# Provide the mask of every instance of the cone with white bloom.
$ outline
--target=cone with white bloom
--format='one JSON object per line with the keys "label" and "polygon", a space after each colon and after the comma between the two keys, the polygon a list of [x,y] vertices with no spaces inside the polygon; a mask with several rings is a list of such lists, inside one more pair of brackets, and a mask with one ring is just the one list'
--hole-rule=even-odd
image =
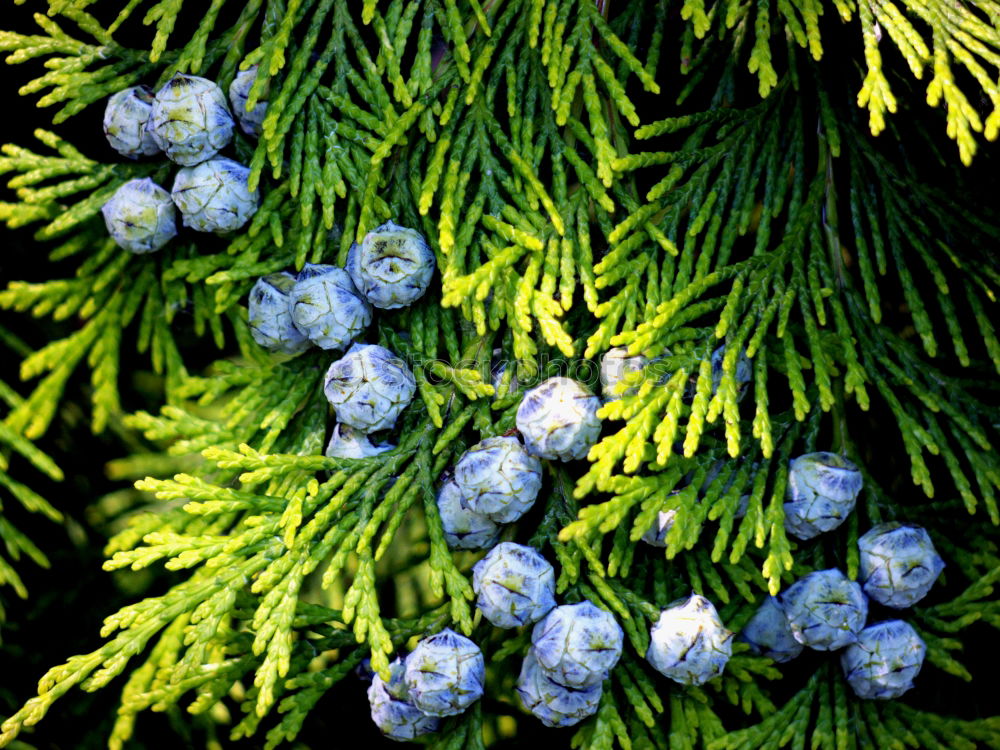
{"label": "cone with white bloom", "polygon": [[485,670],[484,659],[478,646],[469,639],[446,628],[440,633],[422,640],[406,660],[405,681],[409,694],[409,700],[420,710],[432,716],[448,716],[460,713],[482,696]]}
{"label": "cone with white bloom", "polygon": [[123,184],[102,207],[102,212],[108,232],[120,247],[137,254],[144,254],[158,250],[176,235],[175,210],[169,194],[149,178],[131,180]]}
{"label": "cone with white bloom", "polygon": [[230,159],[219,157],[179,171],[175,178],[171,196],[182,215],[184,225],[197,231],[210,232],[221,234],[237,230],[244,225],[258,209],[259,192],[248,188],[249,169]]}
{"label": "cone with white bloom", "polygon": [[811,572],[798,580],[781,595],[780,604],[785,614],[794,637],[797,641],[810,648],[827,651],[836,650],[856,641],[858,634],[864,626],[868,611],[867,599],[858,584],[849,580],[838,568]]}
{"label": "cone with white bloom", "polygon": [[426,714],[415,707],[408,699],[408,693],[404,679],[405,665],[399,658],[390,665],[390,681],[387,683],[376,673],[367,692],[372,720],[383,734],[390,739],[398,741],[410,741],[419,736],[436,731],[440,724],[440,718]]}
{"label": "cone with white bloom", "polygon": [[286,272],[280,272],[262,277],[256,283],[250,292],[248,304],[248,321],[252,337],[260,346],[271,351],[289,354],[296,354],[310,347],[309,339],[295,326],[291,316],[289,293],[296,280],[294,276]]}
{"label": "cone with white bloom", "polygon": [[455,482],[461,494],[463,503],[477,513],[484,515],[498,523],[511,523],[525,514],[534,503],[541,486],[541,462],[527,452],[516,437],[500,436],[486,439],[466,451],[455,467]]}
{"label": "cone with white bloom", "polygon": [[499,525],[486,516],[474,511],[463,503],[461,493],[453,479],[449,479],[441,487],[437,495],[437,504],[447,544],[452,549],[483,549],[491,547],[495,542],[501,530]]}
{"label": "cone with white bloom", "polygon": [[157,92],[153,102],[151,115],[147,126],[154,140],[172,161],[183,166],[193,166],[211,158],[231,141],[234,125],[234,121],[230,113],[223,93],[217,84],[205,78],[177,73]]}
{"label": "cone with white bloom", "polygon": [[394,309],[410,305],[424,295],[429,285],[436,265],[434,254],[424,238],[418,231],[388,221],[367,233],[360,244],[351,245],[347,260],[346,268],[357,288],[373,306],[382,309]]}
{"label": "cone with white bloom", "polygon": [[724,627],[713,604],[704,597],[694,594],[685,601],[662,611],[657,622],[650,631],[650,644],[645,657],[657,671],[680,684],[689,685],[700,685],[721,674],[732,653],[732,632]]}
{"label": "cone with white bloom", "polygon": [[592,715],[598,710],[603,687],[601,682],[582,688],[571,688],[557,683],[538,663],[534,649],[529,649],[519,676],[516,689],[522,705],[544,724],[549,727],[564,727],[571,726]]}
{"label": "cone with white bloom", "polygon": [[533,547],[503,541],[495,547],[473,567],[473,588],[478,596],[477,606],[487,620],[496,627],[511,628],[535,622],[555,607],[555,580],[553,566]]}
{"label": "cone with white bloom", "polygon": [[623,631],[611,614],[586,600],[581,603],[556,607],[542,620],[535,625],[532,634],[532,647],[540,665],[555,682],[571,688],[583,688],[598,684],[606,678],[621,656],[623,637]]}
{"label": "cone with white bloom", "polygon": [[120,91],[109,98],[104,114],[103,127],[105,135],[112,148],[120,154],[133,159],[158,153],[161,149],[147,128],[152,111],[153,91],[145,86],[135,86]]}
{"label": "cone with white bloom", "polygon": [[313,343],[324,349],[343,349],[370,325],[372,318],[372,308],[357,291],[347,273],[342,269],[332,265],[306,263],[290,293],[293,319],[297,327],[305,333]]}
{"label": "cone with white bloom", "polygon": [[626,347],[616,347],[609,350],[601,359],[600,372],[600,379],[604,401],[618,400],[624,395],[630,395],[635,393],[637,389],[633,387],[628,389],[623,393],[616,393],[616,386],[629,374],[643,369],[650,361],[641,354],[630,356]]}
{"label": "cone with white bloom", "polygon": [[416,390],[416,383],[413,375],[405,363],[390,351],[378,345],[353,344],[343,357],[333,362],[326,374],[324,390],[327,398],[334,407],[338,421],[367,433],[392,427],[401,413],[411,401]]}
{"label": "cone with white bloom", "polygon": [[249,92],[256,79],[258,66],[254,65],[246,70],[238,72],[230,85],[228,92],[232,110],[242,130],[249,136],[256,137],[260,136],[262,124],[267,112],[268,101],[259,99],[253,108],[248,111],[247,107]]}
{"label": "cone with white bloom", "polygon": [[805,647],[796,640],[783,610],[776,597],[768,596],[740,633],[739,639],[749,644],[753,653],[767,657],[779,663],[790,661],[799,655]]}
{"label": "cone with white bloom", "polygon": [[598,439],[601,428],[601,421],[597,414],[601,401],[579,382],[565,377],[554,377],[545,381],[525,394],[517,410],[516,424],[524,439],[528,452],[541,458],[566,461],[583,458]]}
{"label": "cone with white bloom", "polygon": [[380,444],[373,444],[368,436],[345,424],[336,424],[325,452],[325,456],[333,458],[347,458],[354,459],[371,457],[394,449],[395,446],[386,443]]}
{"label": "cone with white bloom", "polygon": [[807,540],[838,527],[855,507],[856,499],[863,485],[863,478],[857,466],[847,459],[837,454],[828,452],[816,452],[799,456],[790,463],[785,509],[785,527],[789,533],[802,540]]}
{"label": "cone with white bloom", "polygon": [[867,595],[881,604],[898,609],[911,606],[926,596],[944,567],[944,562],[938,554],[926,530],[916,525],[892,522],[876,525],[858,540],[860,555],[860,568],[859,579]]}
{"label": "cone with white bloom", "polygon": [[913,687],[913,681],[921,669],[926,652],[926,645],[909,623],[899,620],[890,620],[871,625],[860,632],[857,642],[846,647],[841,656],[841,662],[846,678],[856,694],[861,698],[886,700],[899,697]]}

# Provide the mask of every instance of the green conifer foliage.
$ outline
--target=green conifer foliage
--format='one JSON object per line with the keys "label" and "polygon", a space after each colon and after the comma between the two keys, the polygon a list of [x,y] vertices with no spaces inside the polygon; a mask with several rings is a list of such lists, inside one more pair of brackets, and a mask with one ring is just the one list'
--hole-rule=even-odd
{"label": "green conifer foliage", "polygon": [[[9,587],[22,599],[28,596],[27,588],[14,565],[26,558],[43,567],[49,567],[48,558],[35,542],[16,527],[9,513],[14,510],[14,518],[20,512],[39,513],[54,521],[61,521],[63,517],[60,511],[31,487],[10,474],[28,463],[33,469],[24,473],[26,477],[37,477],[39,473],[57,482],[65,478],[63,472],[53,459],[4,421],[0,422],[0,537],[5,555],[0,556],[0,586]],[[14,387],[0,379],[0,399],[4,402],[4,416],[23,404],[24,399]],[[22,356],[30,351],[22,341],[5,328],[0,327],[0,338],[5,356],[10,356],[7,350],[13,350]],[[0,593],[0,625],[4,620],[3,599]]]}
{"label": "green conifer foliage", "polygon": [[[475,749],[536,720],[519,709],[513,684],[531,632],[502,633],[477,616],[469,571],[479,555],[449,551],[435,499],[441,476],[471,444],[511,431],[523,392],[547,376],[568,374],[596,386],[597,362],[613,346],[650,359],[602,408],[603,434],[584,461],[547,466],[538,505],[503,537],[533,545],[555,564],[560,602],[589,600],[614,614],[625,632],[625,653],[605,684],[599,711],[572,731],[574,748],[1000,747],[1000,716],[933,714],[921,700],[861,701],[850,690],[834,658],[806,675],[737,647],[721,678],[686,689],[659,676],[643,659],[658,611],[693,591],[714,601],[727,628],[738,631],[762,601],[808,571],[833,567],[858,575],[857,538],[875,523],[896,519],[926,526],[949,568],[933,594],[906,615],[928,646],[919,683],[983,691],[993,684],[969,648],[1000,627],[994,584],[1000,577],[1000,411],[998,314],[1000,222],[988,169],[1000,123],[1000,9],[993,0],[717,0],[215,0],[197,5],[177,0],[30,0],[38,32],[0,31],[7,63],[42,63],[19,92],[53,114],[35,143],[3,145],[0,167],[8,186],[0,217],[10,228],[31,227],[54,272],[40,281],[7,280],[0,307],[39,318],[54,335],[31,350],[12,338],[27,396],[0,382],[0,482],[4,496],[59,521],[60,513],[23,484],[34,470],[59,480],[60,469],[31,443],[49,430],[74,376],[87,378],[93,431],[121,422],[150,441],[149,452],[124,459],[148,505],[107,541],[105,570],[161,568],[181,574],[172,586],[106,616],[99,647],[48,670],[25,705],[1,724],[0,747],[41,721],[57,699],[115,684],[122,694],[109,746],[124,748],[142,713],[177,707],[207,717],[222,704],[233,714],[229,734],[271,748],[295,741],[319,700],[363,661],[385,677],[393,655],[446,626],[473,637],[487,657],[487,700],[444,724],[434,747]],[[314,263],[344,264],[351,244],[388,219],[423,232],[439,269],[426,296],[406,310],[379,311],[367,338],[406,359],[419,393],[396,425],[393,450],[374,458],[342,459],[322,455],[333,420],[321,384],[332,355],[314,349],[293,358],[269,355],[250,338],[245,299],[257,277]],[[140,82],[157,89],[177,71],[208,77],[222,86],[258,65],[248,103],[269,102],[259,140],[239,135],[227,153],[248,166],[262,205],[245,227],[220,239],[183,232],[156,254],[132,255],[109,239],[99,209],[122,183],[143,176],[169,186],[170,166],[163,158],[123,161],[110,148],[82,153],[65,123],[99,122],[107,96]],[[792,457],[820,450],[840,451],[860,466],[866,482],[856,510],[838,530],[804,543],[786,535],[783,509]],[[126,362],[162,376],[161,408],[125,414]],[[0,515],[0,534],[9,557],[46,558]],[[676,512],[662,550],[639,541],[664,510]],[[23,593],[13,569],[0,557],[0,581]],[[741,352],[748,358],[752,383],[740,383]]]}

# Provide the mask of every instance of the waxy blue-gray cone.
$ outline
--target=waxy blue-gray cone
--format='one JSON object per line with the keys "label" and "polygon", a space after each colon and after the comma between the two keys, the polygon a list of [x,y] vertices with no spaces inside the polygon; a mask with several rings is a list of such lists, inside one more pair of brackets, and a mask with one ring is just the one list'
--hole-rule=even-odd
{"label": "waxy blue-gray cone", "polygon": [[916,525],[891,522],[877,525],[864,534],[858,541],[860,560],[859,580],[868,596],[881,604],[898,609],[912,606],[927,594],[944,568],[944,562],[938,554],[926,530]]}
{"label": "waxy blue-gray cone", "polygon": [[[734,374],[738,399],[742,399],[745,395],[752,378],[752,366],[744,350],[741,350],[737,356]],[[723,364],[726,352],[726,346],[721,346],[714,350],[711,356],[712,388],[713,395],[717,390],[723,377]]]}
{"label": "waxy blue-gray cone", "polygon": [[344,356],[332,363],[326,374],[324,390],[336,413],[338,421],[367,433],[392,427],[401,413],[411,401],[416,390],[416,382],[405,362],[383,347],[375,345],[353,344]]}
{"label": "waxy blue-gray cone", "polygon": [[120,154],[133,159],[158,153],[161,149],[146,127],[151,115],[154,96],[152,90],[145,86],[134,86],[118,92],[110,97],[106,106],[103,121],[104,133],[111,147]]}
{"label": "waxy blue-gray cone", "polygon": [[259,199],[258,191],[248,189],[249,169],[230,159],[218,157],[194,166],[178,170],[170,196],[182,214],[184,225],[197,231],[210,232],[222,234],[237,230],[245,224],[257,211]]}
{"label": "waxy blue-gray cone", "polygon": [[325,456],[333,458],[347,458],[354,459],[371,457],[394,449],[395,446],[388,444],[373,444],[369,436],[345,424],[336,424],[325,452]]}
{"label": "waxy blue-gray cone", "polygon": [[732,653],[732,632],[724,627],[713,604],[704,597],[694,594],[686,600],[661,612],[657,622],[650,631],[650,644],[646,654],[647,661],[663,675],[683,685],[700,685],[721,674]]}
{"label": "waxy blue-gray cone", "polygon": [[630,356],[626,347],[615,347],[606,352],[601,360],[600,371],[600,380],[602,388],[602,394],[606,402],[620,399],[624,395],[633,395],[637,390],[636,386],[629,388],[622,393],[618,393],[616,387],[628,374],[641,370],[649,363],[648,359],[641,354]]}
{"label": "waxy blue-gray cone", "polygon": [[475,512],[463,502],[461,493],[453,479],[448,479],[440,488],[437,495],[437,504],[446,542],[451,549],[483,549],[491,547],[499,536],[501,529],[499,525],[486,516]]}
{"label": "waxy blue-gray cone", "polygon": [[102,212],[108,232],[120,247],[136,254],[150,253],[160,249],[176,235],[175,209],[168,193],[149,178],[132,179],[123,184],[102,207]]}
{"label": "waxy blue-gray cone", "polygon": [[333,265],[315,264],[306,263],[290,293],[292,315],[296,325],[320,348],[343,350],[369,326],[372,320],[372,310],[366,300],[359,294],[346,271]]}
{"label": "waxy blue-gray cone", "polygon": [[436,731],[440,724],[440,719],[434,716],[430,716],[417,709],[408,699],[408,692],[404,681],[405,665],[399,658],[390,665],[390,680],[387,684],[376,672],[372,678],[372,682],[367,692],[372,720],[383,734],[390,739],[398,741],[409,741],[419,736]]}
{"label": "waxy blue-gray cone", "polygon": [[291,316],[289,294],[297,279],[286,271],[265,276],[257,281],[249,294],[248,309],[248,321],[252,337],[260,346],[271,351],[289,354],[296,354],[310,347],[309,339],[295,326]]}
{"label": "waxy blue-gray cone", "polygon": [[830,452],[815,452],[800,456],[792,461],[789,468],[788,485],[785,506],[785,529],[800,540],[807,540],[838,527],[855,507],[856,499],[863,485],[863,479],[858,467],[846,458]]}
{"label": "waxy blue-gray cone", "polygon": [[247,107],[249,92],[257,76],[258,66],[254,65],[246,70],[238,72],[230,85],[228,93],[232,110],[242,130],[248,135],[254,137],[259,137],[268,106],[268,101],[259,99],[253,108],[248,111]]}
{"label": "waxy blue-gray cone", "polygon": [[473,446],[463,454],[456,466],[454,478],[462,497],[463,503],[476,512],[486,516],[498,523],[510,523],[524,515],[534,503],[540,489],[542,468],[539,460],[528,453],[517,438],[512,436],[499,436],[486,439]]}
{"label": "waxy blue-gray cone", "polygon": [[526,449],[531,454],[545,459],[568,461],[585,457],[598,438],[601,430],[601,420],[596,414],[601,405],[600,400],[579,382],[565,377],[554,377],[545,381],[525,394],[517,410],[516,425],[524,439]]}
{"label": "waxy blue-gray cone", "polygon": [[586,600],[581,603],[556,607],[542,620],[535,625],[532,634],[532,646],[540,665],[553,680],[566,687],[581,688],[597,685],[606,678],[621,656],[623,631],[611,614]]}
{"label": "waxy blue-gray cone", "polygon": [[435,269],[436,261],[433,253],[423,236],[415,230],[388,221],[367,233],[360,244],[355,243],[349,250],[346,268],[359,292],[374,306],[381,309],[394,309],[410,305],[424,295],[429,285]]}
{"label": "waxy blue-gray cone", "polygon": [[846,678],[856,694],[863,699],[879,699],[886,700],[899,697],[913,687],[913,680],[920,671],[926,652],[926,646],[914,629],[907,623],[900,620],[890,620],[871,625],[859,633],[857,642],[845,647],[841,657],[841,662]]}
{"label": "waxy blue-gray cone", "polygon": [[555,682],[539,664],[535,655],[534,649],[530,649],[523,663],[517,684],[517,692],[523,706],[548,727],[564,727],[571,726],[592,715],[598,710],[602,691],[602,683],[598,682],[590,686],[581,688],[571,688]]}
{"label": "waxy blue-gray cone", "polygon": [[868,611],[867,599],[858,584],[849,580],[838,568],[811,572],[798,580],[781,595],[780,602],[795,639],[806,646],[818,650],[830,651],[839,649],[856,641],[858,634],[864,626]]}
{"label": "waxy blue-gray cone", "polygon": [[222,91],[213,81],[201,77],[177,73],[156,93],[147,127],[156,143],[172,161],[183,166],[193,166],[214,157],[232,138],[234,123]]}
{"label": "waxy blue-gray cone", "polygon": [[802,652],[804,646],[796,640],[781,605],[775,597],[768,596],[739,634],[739,639],[749,644],[753,653],[767,657],[779,663],[787,662],[796,657]]}
{"label": "waxy blue-gray cone", "polygon": [[677,510],[658,511],[656,522],[642,535],[641,540],[652,546],[661,548],[666,547],[666,537],[673,525],[677,514]]}
{"label": "waxy blue-gray cone", "polygon": [[409,699],[420,711],[433,716],[448,716],[460,713],[481,697],[483,693],[485,667],[481,649],[469,639],[447,628],[440,633],[422,640],[406,660],[405,682],[409,693]]}
{"label": "waxy blue-gray cone", "polygon": [[512,628],[536,622],[555,607],[555,578],[552,566],[534,547],[508,542],[501,542],[473,567],[473,588],[478,596],[477,606],[490,623],[499,628]]}

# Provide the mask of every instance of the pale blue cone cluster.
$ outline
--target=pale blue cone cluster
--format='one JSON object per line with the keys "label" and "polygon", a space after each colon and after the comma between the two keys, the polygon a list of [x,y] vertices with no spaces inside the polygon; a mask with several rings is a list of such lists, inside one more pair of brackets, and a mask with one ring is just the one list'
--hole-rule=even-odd
{"label": "pale blue cone cluster", "polygon": [[382,309],[395,309],[410,305],[424,295],[430,283],[436,264],[434,254],[424,237],[415,230],[398,225],[390,220],[367,233],[360,244],[354,243],[348,253],[346,269],[357,288],[373,306]]}
{"label": "pale blue cone cluster", "polygon": [[913,681],[921,669],[926,652],[926,645],[909,623],[899,620],[889,620],[872,625],[860,631],[856,642],[846,647],[841,654],[841,662],[846,679],[859,698],[885,700],[897,698],[913,687]]}
{"label": "pale blue cone cluster", "polygon": [[[840,569],[815,570],[796,581],[776,599],[768,596],[738,636],[756,653],[782,663],[795,658],[804,647],[824,651],[842,650],[841,660],[845,675],[860,698],[892,699],[911,688],[924,658],[925,646],[911,626],[900,620],[879,621],[865,628],[869,613],[869,598],[878,605],[899,609],[914,605],[926,596],[945,566],[926,530],[913,524],[893,522],[876,525],[859,538],[859,581],[851,581]],[[803,541],[838,528],[855,507],[864,479],[858,465],[833,452],[813,452],[798,457],[790,463],[785,507],[785,531]]]}
{"label": "pale blue cone cluster", "polygon": [[927,594],[944,568],[944,562],[938,554],[926,530],[916,525],[892,522],[876,525],[858,540],[860,555],[860,580],[866,594],[872,599],[886,606],[898,609],[912,606]]}
{"label": "pale blue cone cluster", "polygon": [[778,663],[787,662],[795,658],[803,651],[804,647],[795,637],[779,601],[774,596],[768,596],[744,627],[739,636],[740,641],[748,643],[753,653],[769,658]]}
{"label": "pale blue cone cluster", "polygon": [[876,525],[859,539],[859,582],[851,581],[838,569],[815,571],[800,578],[777,599],[768,596],[741,632],[739,638],[749,644],[753,653],[781,662],[793,660],[804,647],[825,651],[841,650],[841,662],[846,678],[859,698],[892,700],[910,689],[924,659],[927,648],[914,629],[904,621],[894,619],[865,626],[869,613],[869,597],[878,604],[897,609],[911,606],[925,597],[945,566],[926,531],[917,525],[892,522]]}
{"label": "pale blue cone cluster", "polygon": [[480,648],[472,641],[448,628],[437,634],[423,639],[405,659],[397,658],[390,666],[390,679],[387,684],[378,674],[372,675],[368,695],[372,721],[387,738],[398,741],[410,741],[439,729],[442,717],[460,714],[482,696],[485,673],[485,663]]}
{"label": "pale blue cone cluster", "polygon": [[436,731],[440,724],[440,718],[426,714],[418,709],[409,699],[409,695],[405,680],[405,663],[397,658],[390,666],[390,680],[387,684],[377,673],[373,675],[371,684],[367,692],[373,722],[386,737],[398,741],[410,741],[420,736]]}
{"label": "pale blue cone cluster", "polygon": [[597,414],[601,401],[580,382],[564,377],[552,377],[525,393],[516,413],[516,425],[523,438],[527,451],[532,455],[551,460],[569,461],[584,458],[598,439],[601,429],[601,421]]}
{"label": "pale blue cone cluster", "polygon": [[482,696],[484,687],[485,665],[482,653],[478,646],[469,639],[446,628],[439,633],[422,640],[405,661],[405,683],[410,701],[419,710],[431,716],[443,717],[459,714]]}
{"label": "pale blue cone cluster", "polygon": [[486,439],[468,449],[462,456],[455,467],[454,480],[461,494],[463,503],[476,513],[483,515],[498,523],[510,523],[520,518],[531,508],[541,488],[542,465],[539,460],[528,453],[517,438],[512,436],[499,436]]}
{"label": "pale blue cone cluster", "polygon": [[539,458],[565,460],[582,457],[597,440],[602,425],[596,414],[601,402],[580,383],[562,377],[549,379],[525,394],[518,408],[516,425],[524,442],[511,435],[488,438],[465,452],[455,467],[453,480],[443,484],[438,496],[438,506],[451,547],[468,549],[487,546],[495,537],[483,519],[499,524],[511,523],[521,518],[533,505],[541,489],[542,466]]}
{"label": "pale blue cone cluster", "polygon": [[353,344],[345,355],[331,364],[325,376],[324,393],[336,412],[337,421],[366,433],[392,428],[398,417],[411,401],[416,391],[416,381],[406,363],[387,349],[377,345]]}
{"label": "pale blue cone cluster", "polygon": [[160,249],[176,235],[175,210],[169,194],[148,178],[130,180],[122,185],[102,208],[102,213],[108,232],[119,246],[135,254],[150,253]]}
{"label": "pale blue cone cluster", "polygon": [[721,674],[732,654],[732,633],[724,627],[713,604],[708,599],[693,593],[689,598],[662,611],[657,622],[650,631],[650,644],[646,654],[647,661],[661,674],[683,685],[694,686],[700,685]]}
{"label": "pale blue cone cluster", "polygon": [[[103,208],[109,233],[121,247],[136,253],[154,252],[177,234],[173,209],[180,211],[183,225],[196,231],[224,234],[240,229],[254,215],[259,205],[259,191],[249,189],[249,168],[217,154],[232,140],[234,122],[221,89],[211,80],[177,72],[155,95],[145,86],[130,87],[111,96],[105,108],[103,126],[109,144],[120,154],[133,159],[162,152],[168,158],[182,167],[175,177],[170,193],[148,180],[155,190],[136,191],[133,180],[121,186]],[[154,203],[158,218],[154,224],[149,221],[148,213]]]}
{"label": "pale blue cone cluster", "polygon": [[848,579],[840,570],[834,568],[809,573],[798,580],[781,594],[780,603],[787,619],[794,638],[805,646],[816,650],[829,651],[837,650],[856,641],[859,633],[864,626],[868,613],[868,602],[859,584]]}
{"label": "pale blue cone cluster", "polygon": [[541,488],[541,462],[527,452],[516,436],[498,436],[483,440],[463,453],[448,479],[442,484],[437,497],[438,508],[448,544],[453,549],[477,549],[488,548],[494,544],[501,530],[500,525],[518,520],[532,507]]}
{"label": "pale blue cone cluster", "polygon": [[789,468],[787,496],[784,507],[786,531],[801,540],[807,540],[838,527],[854,509],[857,497],[863,485],[862,474],[855,464],[842,456],[829,452],[815,452],[800,456],[792,461]]}
{"label": "pale blue cone cluster", "polygon": [[[473,585],[481,614],[496,627],[510,628],[534,623],[531,646],[522,665],[516,689],[523,707],[549,727],[572,726],[598,710],[604,681],[620,658],[624,633],[613,616],[588,601],[555,607],[553,568],[534,548],[512,543],[500,543],[473,568]],[[516,425],[524,444],[515,436],[491,437],[466,451],[454,469],[454,479],[446,481],[438,495],[438,506],[451,547],[487,546],[496,538],[485,522],[500,524],[519,520],[532,506],[541,488],[541,459],[567,461],[584,457],[600,435],[601,422],[597,414],[602,402],[578,381],[556,376],[525,392],[516,414]],[[502,367],[496,367],[494,380],[502,376]]]}
{"label": "pale blue cone cluster", "polygon": [[[276,341],[271,338],[254,336],[256,342],[268,350],[295,354],[314,344],[324,349],[346,349],[372,322],[372,308],[359,293],[344,270],[332,265],[306,263],[297,276],[283,271],[282,278],[293,280],[284,291],[284,301],[268,310],[268,314],[290,319],[294,330],[281,326],[289,335],[288,341]],[[249,301],[251,319],[257,319],[255,306],[258,302],[252,291]],[[260,280],[271,278],[279,274],[272,274]],[[251,323],[251,334],[255,330]]]}
{"label": "pale blue cone cluster", "polygon": [[[373,306],[402,307],[421,295],[414,295],[393,305],[379,305],[367,288],[358,286],[356,273],[333,265],[306,263],[297,276],[287,273],[273,274],[258,281],[249,298],[249,320],[253,337],[260,346],[274,352],[297,354],[312,345],[328,350],[347,350],[329,365],[324,381],[324,393],[338,418],[326,450],[328,457],[359,459],[371,457],[392,449],[391,444],[372,442],[371,433],[392,428],[416,393],[416,380],[406,362],[384,347],[356,341],[373,322]],[[383,260],[388,262],[391,248],[404,255],[408,250],[387,240]],[[420,276],[425,291],[434,269],[432,252],[429,270]],[[266,289],[275,277],[280,277],[280,295]],[[474,530],[458,523],[454,530],[459,534],[469,534]],[[387,223],[407,237],[415,231]]]}
{"label": "pale blue cone cluster", "polygon": [[485,549],[490,547],[496,542],[501,530],[500,525],[484,515],[475,512],[463,502],[462,495],[453,478],[448,478],[441,486],[437,495],[437,504],[446,542],[451,549]]}
{"label": "pale blue cone cluster", "polygon": [[483,615],[492,625],[502,628],[514,628],[538,621],[555,607],[555,579],[553,567],[534,547],[508,542],[502,542],[491,549],[489,553],[473,567],[473,589],[478,597],[476,604]]}
{"label": "pale blue cone cluster", "polygon": [[523,707],[547,726],[562,727],[574,725],[597,711],[603,688],[602,684],[621,656],[623,631],[612,615],[586,600],[580,603],[555,607],[532,630],[532,645],[523,663],[517,684],[517,691]]}

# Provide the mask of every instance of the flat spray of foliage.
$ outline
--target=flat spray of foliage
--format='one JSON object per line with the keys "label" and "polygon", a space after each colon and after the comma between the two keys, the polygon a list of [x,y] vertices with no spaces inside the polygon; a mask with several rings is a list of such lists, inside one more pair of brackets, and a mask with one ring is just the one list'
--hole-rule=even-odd
{"label": "flat spray of foliage", "polygon": [[[8,283],[0,306],[73,325],[20,361],[27,397],[2,384],[0,485],[29,509],[59,514],[5,471],[11,450],[56,479],[60,471],[29,442],[46,433],[73,372],[89,370],[93,430],[122,418],[120,352],[137,350],[164,382],[164,408],[125,416],[155,447],[125,461],[150,505],[108,542],[106,570],[160,566],[184,573],[180,584],[107,616],[99,649],[72,657],[42,676],[37,695],[3,723],[0,746],[37,722],[72,687],[95,691],[124,676],[111,748],[129,740],[140,712],[179,705],[195,715],[230,707],[233,738],[255,735],[270,749],[295,738],[318,700],[365,657],[383,674],[394,651],[446,625],[472,635],[488,657],[487,695],[523,723],[512,688],[528,636],[502,634],[476,618],[468,570],[475,556],[448,551],[434,500],[438,477],[474,441],[509,430],[523,390],[549,374],[582,373],[612,345],[657,358],[666,380],[633,376],[638,391],[602,408],[605,431],[585,463],[549,467],[537,509],[509,534],[537,546],[556,563],[561,600],[589,599],[615,613],[627,635],[626,654],[606,685],[599,713],[574,730],[574,747],[1000,747],[1000,718],[947,718],[909,705],[856,700],[833,662],[794,686],[768,660],[737,652],[721,679],[684,690],[651,671],[642,658],[658,609],[693,590],[715,600],[729,629],[738,630],[761,600],[808,570],[837,565],[857,575],[857,537],[875,522],[897,519],[924,524],[948,563],[946,591],[906,615],[929,645],[922,683],[973,679],[955,656],[973,622],[1000,629],[994,582],[1000,577],[998,428],[997,215],[940,188],[996,138],[1000,120],[1000,12],[993,0],[669,0],[219,0],[198,4],[163,0],[48,0],[34,35],[0,32],[8,63],[42,60],[46,71],[20,89],[54,114],[34,144],[5,145],[0,166],[17,201],[0,204],[0,216],[11,228],[31,225],[64,278]],[[321,456],[331,420],[320,384],[332,355],[314,351],[284,362],[269,357],[248,338],[244,299],[257,276],[314,262],[343,263],[351,242],[388,218],[423,231],[437,255],[439,274],[426,297],[408,310],[381,314],[368,336],[411,362],[420,392],[400,421],[396,449],[376,459],[340,460]],[[221,241],[186,232],[152,256],[131,256],[108,239],[98,210],[120,183],[144,175],[169,185],[169,164],[82,153],[56,129],[69,118],[99,120],[107,96],[131,84],[160,85],[177,70],[207,76],[224,86],[251,64],[260,65],[250,99],[271,102],[259,142],[239,137],[234,150],[262,191],[262,207],[244,229]],[[782,506],[791,456],[831,448],[860,463],[867,482],[857,510],[838,532],[801,544],[785,536]],[[434,747],[476,749],[498,733],[498,716],[479,707],[445,724]],[[199,373],[186,366],[180,320],[219,346],[219,361]],[[678,511],[663,554],[637,542],[661,510]],[[0,516],[0,532],[11,555],[42,556]],[[750,357],[754,384],[740,403],[734,371],[741,348]],[[169,458],[199,455],[187,473],[163,477]],[[721,380],[713,393],[709,355],[725,344]],[[496,349],[508,365],[494,390],[489,376]],[[130,47],[143,23],[152,30],[149,48]],[[0,558],[0,580],[19,585]],[[905,105],[902,132],[892,116]]]}
{"label": "flat spray of foliage", "polygon": [[[64,479],[63,472],[50,457],[4,421],[0,421],[0,514],[0,541],[3,545],[0,557],[0,587],[9,587],[21,598],[28,597],[28,591],[14,565],[25,557],[44,567],[48,567],[49,561],[43,551],[11,522],[4,512],[4,503],[13,500],[20,508],[29,512],[40,513],[54,521],[62,521],[62,513],[37,492],[11,475],[10,460],[26,462],[32,466],[34,472],[39,472],[56,481]],[[11,356],[11,348],[22,357],[32,351],[25,344],[4,328],[0,326],[0,356]],[[0,379],[0,400],[4,405],[4,415],[23,404],[24,398],[9,384]],[[3,601],[0,597],[0,625],[4,620]]]}

